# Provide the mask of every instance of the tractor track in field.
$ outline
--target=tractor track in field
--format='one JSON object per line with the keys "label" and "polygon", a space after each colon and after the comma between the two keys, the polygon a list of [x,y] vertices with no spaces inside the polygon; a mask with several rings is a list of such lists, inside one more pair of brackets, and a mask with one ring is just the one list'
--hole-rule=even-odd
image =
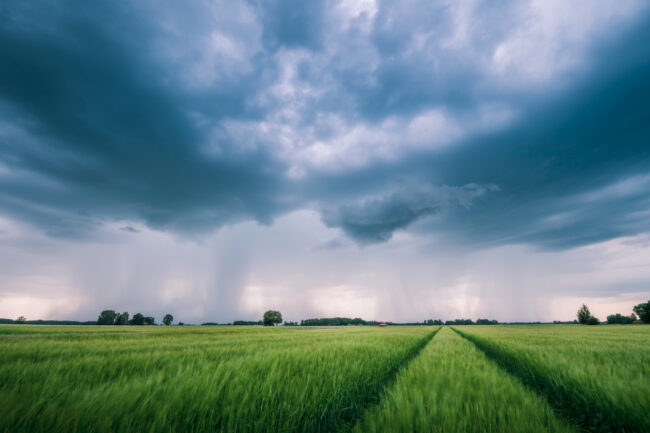
{"label": "tractor track in field", "polygon": [[611,403],[609,397],[603,394],[594,398],[593,394],[587,397],[582,393],[580,385],[566,378],[559,380],[550,376],[538,366],[533,363],[527,361],[483,337],[478,337],[450,327],[453,331],[474,345],[503,370],[520,381],[528,388],[547,400],[557,415],[565,420],[582,432],[599,433],[619,432],[632,433],[642,433],[650,431],[650,420],[640,420],[632,419]]}
{"label": "tractor track in field", "polygon": [[363,403],[363,410],[355,412],[344,418],[334,431],[338,432],[349,432],[353,431],[355,425],[363,416],[368,409],[379,404],[384,393],[396,379],[399,372],[407,368],[413,360],[419,356],[423,350],[433,339],[442,328],[440,327],[428,335],[419,343],[412,350],[401,363],[392,369],[385,375],[385,379],[378,388],[375,393]]}

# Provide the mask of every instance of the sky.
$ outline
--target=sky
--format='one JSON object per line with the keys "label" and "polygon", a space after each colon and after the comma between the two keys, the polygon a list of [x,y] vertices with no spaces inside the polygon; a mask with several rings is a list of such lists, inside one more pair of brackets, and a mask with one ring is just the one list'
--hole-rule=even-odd
{"label": "sky", "polygon": [[0,318],[94,320],[103,308],[157,316],[169,313],[187,323],[259,320],[266,309],[280,309],[285,320],[340,316],[391,321],[468,318],[526,321],[572,320],[583,302],[602,320],[614,313],[631,314],[632,306],[650,298],[650,5],[644,0],[427,1],[410,0],[280,1],[97,1],[89,2],[4,0],[0,6]]}

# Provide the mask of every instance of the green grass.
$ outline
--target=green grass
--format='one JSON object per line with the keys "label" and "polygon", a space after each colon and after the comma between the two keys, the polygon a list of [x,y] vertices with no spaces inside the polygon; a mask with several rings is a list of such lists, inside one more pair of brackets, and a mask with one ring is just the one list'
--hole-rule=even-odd
{"label": "green grass", "polygon": [[546,397],[556,410],[572,423],[586,431],[599,432],[619,431],[624,432],[650,432],[650,326],[620,326],[536,325],[532,326],[493,326],[455,327],[508,372],[518,377],[532,389]]}
{"label": "green grass", "polygon": [[376,403],[381,391],[401,366],[417,353],[429,339],[433,328],[361,328],[324,330],[268,329],[255,327],[197,328],[124,327],[78,328],[64,327],[53,329],[24,326],[22,337],[0,336],[0,431],[13,432],[55,431],[60,432],[179,432],[236,431],[240,432],[289,431],[333,431],[358,418],[369,404]]}
{"label": "green grass", "polygon": [[0,432],[350,432],[487,432],[650,431],[650,326],[478,326],[456,327],[466,339],[444,326],[432,340],[436,327],[343,327],[322,329],[281,327],[129,327],[0,325]]}
{"label": "green grass", "polygon": [[400,433],[421,432],[531,432],[568,432],[573,430],[556,418],[547,403],[500,369],[470,343],[444,327],[410,365],[398,375],[394,385],[387,390],[380,405],[366,412],[365,418],[356,426],[357,433],[372,432]]}

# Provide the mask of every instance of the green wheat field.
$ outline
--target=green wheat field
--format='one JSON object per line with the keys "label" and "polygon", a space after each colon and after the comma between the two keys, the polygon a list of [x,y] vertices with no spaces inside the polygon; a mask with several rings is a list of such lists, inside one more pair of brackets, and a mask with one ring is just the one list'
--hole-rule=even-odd
{"label": "green wheat field", "polygon": [[650,325],[584,327],[580,325],[359,327],[308,328],[302,327],[113,327],[0,325],[0,432],[455,432],[650,432]]}

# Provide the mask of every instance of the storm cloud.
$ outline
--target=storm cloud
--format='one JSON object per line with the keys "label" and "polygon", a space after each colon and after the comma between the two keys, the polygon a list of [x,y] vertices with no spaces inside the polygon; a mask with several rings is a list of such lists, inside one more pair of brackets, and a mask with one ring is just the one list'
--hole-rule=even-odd
{"label": "storm cloud", "polygon": [[[280,221],[299,221],[316,234],[307,245],[293,245],[314,259],[348,251],[381,267],[389,249],[434,256],[442,247],[457,252],[517,248],[551,254],[645,237],[650,229],[650,8],[642,1],[563,2],[383,1],[199,1],[186,6],[170,1],[123,4],[102,0],[80,5],[64,1],[7,1],[0,8],[0,231],[5,257],[22,250],[27,274],[31,258],[44,245],[60,248],[152,242],[160,236],[234,252],[200,253],[210,274],[188,290],[215,308],[193,313],[196,318],[216,313],[230,318],[252,296],[282,285],[274,274],[266,281],[249,282],[264,264],[253,257],[254,238],[214,240],[254,225],[257,241],[270,233],[292,234]],[[352,287],[367,298],[369,281],[359,283],[351,271],[329,285],[336,294]],[[9,279],[0,290],[0,298],[29,290]],[[643,279],[630,282],[628,292],[645,292]],[[320,276],[333,262],[323,259]],[[288,286],[304,283],[297,275]]]}
{"label": "storm cloud", "polygon": [[385,196],[368,200],[355,204],[344,204],[334,211],[324,211],[323,220],[329,227],[339,227],[349,236],[361,243],[369,243],[384,242],[390,240],[394,231],[398,229],[404,229],[421,218],[433,215],[453,206],[469,207],[475,199],[483,195],[488,191],[499,190],[495,185],[482,186],[474,184],[469,184],[462,187],[433,187],[425,185],[411,186],[403,186]]}

